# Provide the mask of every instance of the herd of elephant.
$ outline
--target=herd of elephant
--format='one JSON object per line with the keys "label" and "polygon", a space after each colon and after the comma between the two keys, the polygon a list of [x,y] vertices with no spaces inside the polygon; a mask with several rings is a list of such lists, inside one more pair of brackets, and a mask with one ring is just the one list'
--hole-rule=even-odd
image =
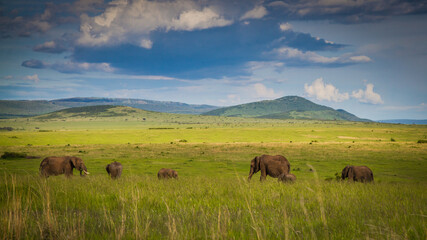
{"label": "herd of elephant", "polygon": [[[261,171],[260,181],[265,180],[267,175],[274,178],[278,178],[278,182],[293,182],[296,180],[296,176],[290,173],[290,163],[284,156],[278,155],[274,156],[268,155],[263,155],[259,156],[256,156],[251,162],[248,180],[251,180],[253,174]],[[64,174],[68,177],[73,176],[73,169],[77,169],[82,177],[89,174],[89,173],[81,158],[70,156],[65,156],[63,157],[47,157],[40,163],[40,174],[44,177],[54,176]],[[371,182],[374,180],[372,170],[365,166],[354,166],[348,165],[343,169],[341,178],[361,182]],[[113,179],[119,178],[121,176],[123,167],[121,163],[115,161],[106,166],[106,170],[109,176]],[[159,179],[166,179],[173,178],[178,179],[178,174],[175,170],[164,168],[159,170],[157,175]]]}

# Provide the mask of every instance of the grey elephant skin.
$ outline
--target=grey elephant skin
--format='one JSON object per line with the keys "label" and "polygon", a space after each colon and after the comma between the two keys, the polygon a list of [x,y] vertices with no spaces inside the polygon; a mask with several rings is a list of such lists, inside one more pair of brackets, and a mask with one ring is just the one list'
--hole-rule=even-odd
{"label": "grey elephant skin", "polygon": [[278,181],[281,182],[291,182],[291,183],[296,181],[296,176],[294,174],[288,173],[290,174],[285,174],[278,177]]}
{"label": "grey elephant skin", "polygon": [[106,170],[108,174],[112,179],[116,179],[120,177],[121,177],[122,172],[122,168],[123,168],[121,163],[114,161],[106,166]]}
{"label": "grey elephant skin", "polygon": [[288,160],[284,156],[280,155],[273,156],[269,155],[261,155],[263,156],[258,156],[251,160],[251,164],[249,176],[247,181],[250,181],[253,175],[259,171],[261,171],[260,181],[264,181],[268,175],[274,178],[277,178],[285,174],[289,174],[290,168],[290,164]]}
{"label": "grey elephant skin", "polygon": [[84,176],[88,174],[87,169],[81,158],[76,157],[72,156],[68,156],[58,157],[53,156],[51,157],[47,157],[41,161],[40,168],[39,168],[41,176],[45,177],[54,176],[65,174],[66,177],[71,177],[73,174],[73,170],[74,168],[80,171],[80,176]]}
{"label": "grey elephant skin", "polygon": [[357,166],[347,165],[342,171],[342,180],[348,178],[348,180],[360,182],[373,182],[374,180],[373,173],[371,169],[370,169],[366,166]]}
{"label": "grey elephant skin", "polygon": [[159,170],[157,175],[159,179],[168,179],[173,178],[178,179],[178,173],[174,170],[166,168],[163,168]]}

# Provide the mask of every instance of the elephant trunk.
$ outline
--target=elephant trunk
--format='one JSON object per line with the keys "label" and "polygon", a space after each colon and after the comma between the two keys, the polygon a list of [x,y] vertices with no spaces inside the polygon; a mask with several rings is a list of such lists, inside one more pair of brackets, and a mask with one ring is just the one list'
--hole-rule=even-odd
{"label": "elephant trunk", "polygon": [[[80,176],[84,176],[91,174],[88,172],[87,173],[87,169],[84,165],[80,171]],[[84,172],[84,175],[83,174]]]}
{"label": "elephant trunk", "polygon": [[251,167],[248,179],[248,181],[250,181],[254,173],[254,169],[252,168]]}

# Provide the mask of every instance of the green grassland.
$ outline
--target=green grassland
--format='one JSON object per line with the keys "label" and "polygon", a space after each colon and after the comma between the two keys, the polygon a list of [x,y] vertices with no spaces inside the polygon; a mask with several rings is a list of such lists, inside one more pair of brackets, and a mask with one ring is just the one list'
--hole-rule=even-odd
{"label": "green grassland", "polygon": [[[0,128],[11,127],[14,131],[0,131],[0,153],[13,152],[42,157],[38,159],[0,159],[0,238],[5,239],[242,239],[427,239],[427,198],[425,192],[427,185],[427,145],[416,141],[427,138],[427,126],[403,125],[336,121],[294,120],[277,120],[185,115],[158,113],[123,107],[107,107],[98,111],[63,111],[32,118],[0,120]],[[259,183],[259,172],[247,183],[250,160],[260,154],[285,155],[291,163],[291,172],[298,176],[295,184],[281,184],[268,176],[266,182]],[[68,179],[63,176],[42,179],[37,175],[41,158],[54,155],[74,155],[82,158],[91,174],[83,178],[78,176]],[[374,171],[375,184],[365,184],[336,181],[336,177],[347,164],[367,165]],[[122,178],[116,181],[109,179],[104,167],[115,159],[124,165]],[[179,180],[159,181],[155,175],[162,166],[178,170]]]}

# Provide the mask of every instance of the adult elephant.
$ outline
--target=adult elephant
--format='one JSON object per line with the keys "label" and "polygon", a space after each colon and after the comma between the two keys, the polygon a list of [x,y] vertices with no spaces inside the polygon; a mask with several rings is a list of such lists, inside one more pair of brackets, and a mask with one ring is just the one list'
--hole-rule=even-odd
{"label": "adult elephant", "polygon": [[159,170],[157,175],[159,179],[168,179],[173,178],[178,179],[178,173],[174,170],[166,168],[163,168]]}
{"label": "adult elephant", "polygon": [[279,176],[278,179],[279,182],[295,182],[296,180],[296,176],[294,174],[288,173],[290,174],[284,174]]}
{"label": "adult elephant", "polygon": [[369,182],[374,181],[373,174],[372,170],[370,169],[366,166],[357,166],[347,165],[342,171],[342,177],[341,177],[343,180],[347,178],[352,181]]}
{"label": "adult elephant", "polygon": [[272,176],[270,177],[276,178],[289,173],[290,169],[290,164],[288,160],[284,156],[278,155],[274,156],[268,155],[261,155],[263,156],[258,156],[254,158],[251,162],[250,172],[249,174],[248,181],[250,181],[253,175],[259,171],[261,171],[260,181],[265,180],[267,175]]}
{"label": "adult elephant", "polygon": [[82,159],[77,157],[71,156],[56,157],[52,156],[53,157],[46,157],[41,163],[39,168],[41,176],[48,177],[53,175],[54,176],[62,174],[65,174],[66,177],[71,177],[73,174],[73,170],[74,168],[80,171],[80,176],[84,176],[88,174],[86,166],[84,164]]}
{"label": "adult elephant", "polygon": [[122,164],[118,162],[114,161],[106,166],[106,170],[108,174],[109,175],[110,175],[112,179],[115,179],[120,177],[122,173]]}

